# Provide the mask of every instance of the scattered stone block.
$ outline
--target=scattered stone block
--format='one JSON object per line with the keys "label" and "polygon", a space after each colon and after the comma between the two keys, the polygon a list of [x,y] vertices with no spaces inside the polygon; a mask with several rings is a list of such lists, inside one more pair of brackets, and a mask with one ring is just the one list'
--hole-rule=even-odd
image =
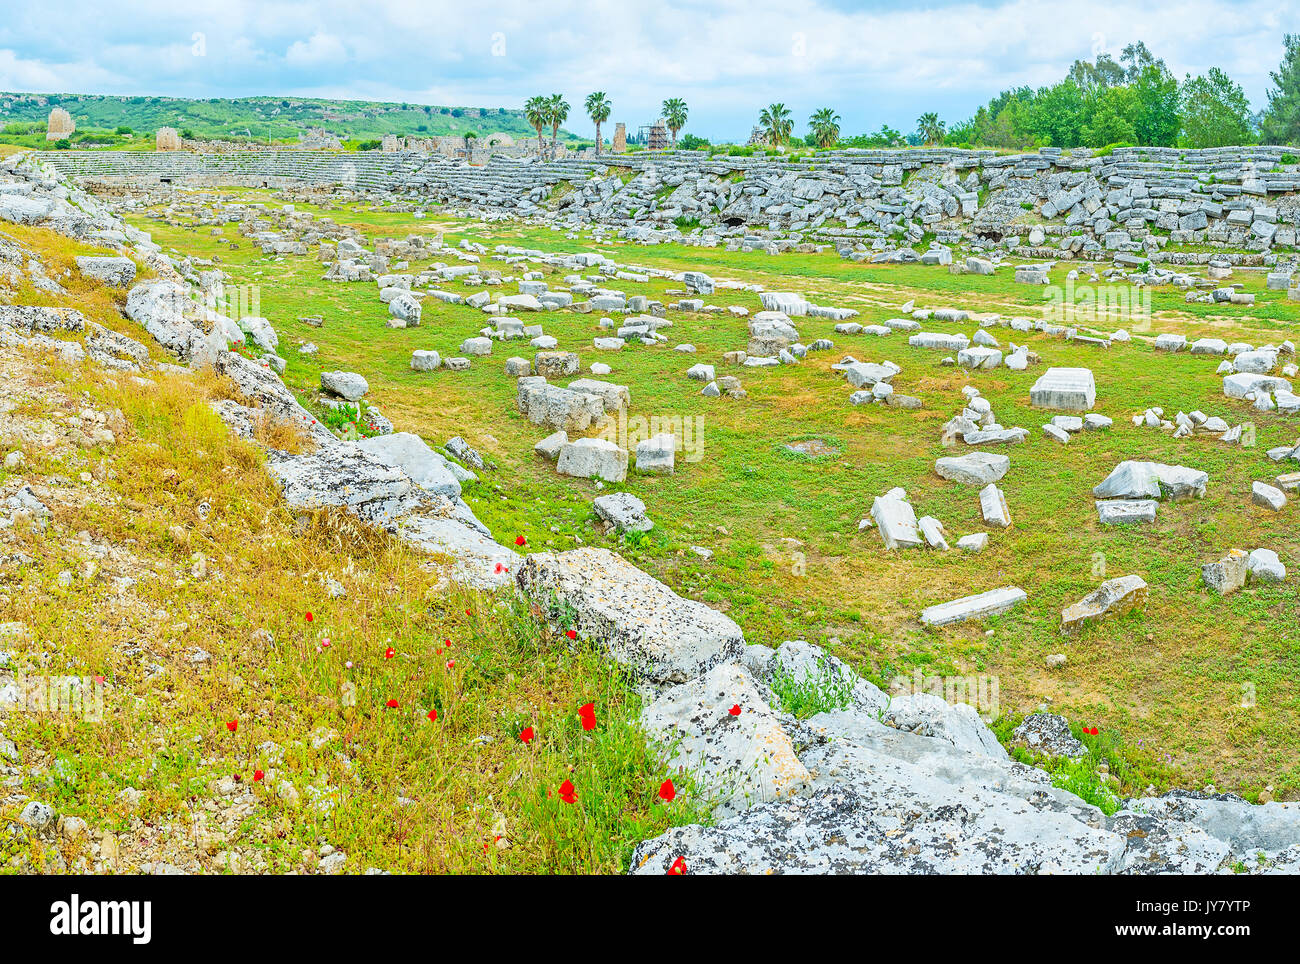
{"label": "scattered stone block", "polygon": [[598,478],[608,482],[622,482],[626,479],[629,453],[612,442],[602,438],[583,438],[565,443],[561,448],[557,463],[557,472],[562,475],[591,479]]}
{"label": "scattered stone block", "polygon": [[922,611],[920,618],[922,623],[928,626],[940,627],[964,621],[985,618],[1005,612],[1027,599],[1027,594],[1020,588],[1012,586],[996,589],[929,607]]}
{"label": "scattered stone block", "polygon": [[567,432],[561,430],[551,434],[538,442],[534,447],[535,453],[553,462],[557,460],[563,447],[569,441]]}
{"label": "scattered stone block", "polygon": [[1030,402],[1036,407],[1054,410],[1077,412],[1086,412],[1095,404],[1096,398],[1095,382],[1091,370],[1084,368],[1049,368],[1030,389]]}
{"label": "scattered stone block", "polygon": [[1284,581],[1286,577],[1286,569],[1275,551],[1263,548],[1257,548],[1250,552],[1247,561],[1248,579],[1253,583],[1279,583]]}
{"label": "scattered stone block", "polygon": [[1102,620],[1113,615],[1120,615],[1145,606],[1148,594],[1148,586],[1140,576],[1129,575],[1108,580],[1078,602],[1066,608],[1062,614],[1061,632],[1065,634],[1076,633],[1085,626]]}
{"label": "scattered stone block", "polygon": [[1214,562],[1203,564],[1202,569],[1203,580],[1206,586],[1220,595],[1227,595],[1243,587],[1246,581],[1248,570],[1248,553],[1239,549],[1233,549],[1228,555]]}
{"label": "scattered stone block", "polygon": [[1252,484],[1252,500],[1254,504],[1262,506],[1275,512],[1279,511],[1286,505],[1287,499],[1285,494],[1280,489],[1262,482],[1257,481]]}
{"label": "scattered stone block", "polygon": [[1005,476],[1010,466],[1010,460],[1008,456],[993,453],[974,452],[956,457],[942,457],[935,462],[935,470],[938,475],[946,480],[969,485],[978,485],[982,486],[999,481]]}
{"label": "scattered stone block", "polygon": [[593,501],[593,508],[597,516],[616,532],[643,532],[652,530],[655,524],[647,518],[645,504],[639,499],[626,492],[619,492],[596,497]]}
{"label": "scattered stone block", "polygon": [[661,433],[638,442],[636,448],[636,467],[639,472],[672,475],[675,471],[675,454],[677,447],[676,435],[669,433]]}
{"label": "scattered stone block", "polygon": [[1113,499],[1115,500],[1098,501],[1096,505],[1100,525],[1120,525],[1155,522],[1159,503],[1152,500]]}
{"label": "scattered stone block", "polygon": [[1004,493],[995,483],[991,483],[980,491],[980,501],[982,514],[986,523],[1003,528],[1009,528],[1011,524],[1009,510]]}

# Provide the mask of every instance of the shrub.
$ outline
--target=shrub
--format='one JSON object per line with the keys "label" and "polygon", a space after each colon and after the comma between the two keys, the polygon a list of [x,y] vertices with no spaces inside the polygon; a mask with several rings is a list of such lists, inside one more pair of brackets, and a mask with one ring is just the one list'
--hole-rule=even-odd
{"label": "shrub", "polygon": [[1132,142],[1122,141],[1109,144],[1097,150],[1093,156],[1102,157],[1111,155],[1115,149],[1134,146]]}
{"label": "shrub", "polygon": [[806,719],[820,713],[846,708],[850,705],[855,676],[848,672],[840,672],[823,659],[815,676],[811,673],[798,680],[781,667],[774,673],[770,681],[771,688],[778,697],[784,709],[799,719]]}
{"label": "shrub", "polygon": [[1086,802],[1095,806],[1109,817],[1120,809],[1121,799],[1096,772],[1096,762],[1086,756],[1081,762],[1068,764],[1055,772],[1052,777],[1052,786],[1074,794]]}

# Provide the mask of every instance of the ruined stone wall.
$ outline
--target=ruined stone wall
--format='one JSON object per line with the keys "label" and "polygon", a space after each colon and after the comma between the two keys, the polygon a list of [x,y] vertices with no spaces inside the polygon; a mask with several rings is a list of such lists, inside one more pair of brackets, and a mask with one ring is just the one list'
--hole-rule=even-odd
{"label": "ruined stone wall", "polygon": [[136,178],[199,186],[233,185],[276,186],[299,182],[423,196],[473,212],[542,218],[566,226],[604,224],[635,240],[662,240],[690,233],[710,243],[731,238],[750,247],[821,243],[859,260],[893,249],[907,249],[931,235],[937,245],[1007,246],[1042,258],[1160,260],[1169,245],[1203,245],[1222,250],[1261,252],[1295,247],[1300,226],[1300,167],[1283,147],[1254,146],[1201,150],[1124,148],[1102,157],[1082,148],[1067,154],[1057,149],[1017,154],[946,148],[830,151],[804,157],[736,157],[681,151],[562,158],[548,162],[474,153],[472,165],[434,153],[395,151],[326,155],[305,151],[265,151],[234,155],[166,155],[123,152],[51,152],[41,155],[63,174],[79,179]]}

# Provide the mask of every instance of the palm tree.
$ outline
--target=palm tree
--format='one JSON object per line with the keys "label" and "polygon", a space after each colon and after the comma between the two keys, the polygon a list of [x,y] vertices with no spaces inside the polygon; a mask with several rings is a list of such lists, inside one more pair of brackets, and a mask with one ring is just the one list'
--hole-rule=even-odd
{"label": "palm tree", "polygon": [[604,92],[593,92],[587,96],[585,103],[585,109],[588,115],[594,123],[596,134],[596,153],[598,157],[601,151],[602,141],[600,132],[602,123],[609,120],[612,110],[612,105]]}
{"label": "palm tree", "polygon": [[545,100],[546,121],[551,125],[552,132],[551,145],[551,158],[555,159],[557,151],[557,140],[559,127],[567,118],[571,106],[564,100],[562,94],[554,94]]}
{"label": "palm tree", "polygon": [[536,131],[538,140],[539,156],[541,156],[543,151],[542,131],[547,121],[547,98],[540,96],[535,96],[528,99],[524,105],[524,114],[527,121]]}
{"label": "palm tree", "polygon": [[826,149],[835,144],[839,139],[840,131],[839,122],[841,118],[830,108],[822,108],[813,113],[809,118],[810,132],[818,147]]}
{"label": "palm tree", "polygon": [[765,129],[770,143],[777,148],[783,146],[788,142],[792,129],[792,122],[790,118],[790,111],[781,103],[774,103],[762,111],[760,117],[760,125]]}
{"label": "palm tree", "polygon": [[685,126],[688,114],[688,108],[684,100],[680,98],[671,98],[663,102],[662,111],[666,125],[672,134],[672,148],[676,149],[678,132]]}
{"label": "palm tree", "polygon": [[918,131],[923,138],[926,146],[932,146],[942,144],[946,131],[946,124],[938,118],[937,114],[933,112],[928,112],[923,114],[917,119]]}

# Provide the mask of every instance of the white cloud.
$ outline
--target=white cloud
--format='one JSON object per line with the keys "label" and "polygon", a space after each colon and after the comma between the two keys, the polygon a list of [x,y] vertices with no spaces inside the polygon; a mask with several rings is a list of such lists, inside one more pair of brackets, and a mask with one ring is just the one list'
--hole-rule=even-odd
{"label": "white cloud", "polygon": [[122,82],[122,78],[88,61],[53,63],[23,57],[11,49],[0,49],[0,89],[12,91],[74,92],[97,87],[111,86]]}
{"label": "white cloud", "polygon": [[290,45],[285,54],[285,62],[292,67],[304,67],[340,65],[347,59],[347,51],[342,41],[336,36],[317,32],[307,42],[297,41]]}
{"label": "white cloud", "polygon": [[[906,129],[924,109],[956,121],[1006,87],[1052,83],[1063,76],[1074,58],[1091,58],[1095,44],[1117,56],[1126,43],[1142,39],[1180,76],[1219,66],[1231,73],[1259,108],[1282,51],[1282,30],[1295,21],[1300,0],[1148,0],[1100,0],[1089,5],[1086,19],[1073,18],[1049,0],[963,0],[905,7],[858,0],[498,0],[469,9],[450,0],[232,0],[218,9],[205,0],[121,0],[110,13],[83,0],[10,0],[19,9],[0,24],[0,85],[24,89],[215,96],[315,93],[472,106],[516,106],[533,93],[563,92],[574,107],[570,129],[586,129],[579,106],[587,91],[604,89],[615,104],[615,117],[633,127],[653,119],[663,98],[682,95],[691,107],[690,131],[715,136],[743,136],[766,104],[781,100],[800,122],[816,107],[831,106],[841,114],[846,132],[873,129],[883,122]],[[199,30],[206,36],[206,56],[189,56],[190,35]]]}

